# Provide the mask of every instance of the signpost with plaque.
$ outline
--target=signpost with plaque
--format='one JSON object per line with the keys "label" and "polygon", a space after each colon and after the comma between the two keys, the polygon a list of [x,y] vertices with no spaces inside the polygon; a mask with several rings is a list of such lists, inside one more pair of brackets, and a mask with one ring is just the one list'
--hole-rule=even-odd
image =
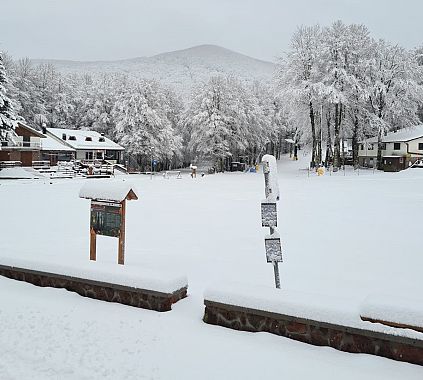
{"label": "signpost with plaque", "polygon": [[118,250],[118,264],[124,265],[125,245],[125,227],[126,205],[126,200],[136,200],[138,197],[135,191],[130,185],[125,182],[117,182],[99,187],[94,183],[88,183],[81,189],[80,194],[81,198],[91,199],[90,228],[90,260],[96,261],[96,243],[97,235],[116,237],[119,239]]}
{"label": "signpost with plaque", "polygon": [[271,202],[264,200],[266,201],[262,201],[261,205],[262,225],[264,227],[277,227],[277,209],[276,202]]}
{"label": "signpost with plaque", "polygon": [[265,249],[267,262],[272,263],[274,270],[275,282],[276,288],[280,288],[280,280],[278,263],[282,261],[282,256],[281,241],[276,228],[277,226],[277,205],[276,201],[279,200],[279,189],[277,179],[277,169],[275,156],[266,155],[262,158],[265,183],[265,193],[266,199],[261,202],[261,211],[262,227],[270,227],[270,234],[265,237]]}

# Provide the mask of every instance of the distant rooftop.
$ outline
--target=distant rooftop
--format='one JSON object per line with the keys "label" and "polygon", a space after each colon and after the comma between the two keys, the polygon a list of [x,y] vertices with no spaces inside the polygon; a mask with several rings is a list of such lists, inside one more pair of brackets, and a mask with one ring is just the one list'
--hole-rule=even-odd
{"label": "distant rooftop", "polygon": [[[396,132],[389,132],[386,136],[382,136],[382,142],[386,143],[395,142],[405,142],[413,140],[418,138],[423,137],[423,125],[418,125],[418,126],[402,129]],[[372,143],[377,143],[378,137],[373,137],[365,141]]]}
{"label": "distant rooftop", "polygon": [[58,139],[59,139],[70,146],[75,149],[99,149],[120,150],[124,150],[123,147],[97,132],[93,131],[81,130],[66,129],[60,128],[47,128],[47,132],[53,135]]}

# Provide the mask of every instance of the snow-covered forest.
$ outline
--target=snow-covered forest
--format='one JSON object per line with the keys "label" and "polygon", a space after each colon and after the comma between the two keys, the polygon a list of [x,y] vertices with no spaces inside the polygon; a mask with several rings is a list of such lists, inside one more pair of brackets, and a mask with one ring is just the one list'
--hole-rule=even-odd
{"label": "snow-covered forest", "polygon": [[267,152],[279,156],[286,145],[283,141],[288,138],[311,147],[311,166],[330,161],[336,168],[342,164],[342,146],[346,138],[352,139],[354,164],[358,166],[358,146],[362,137],[379,136],[379,141],[385,131],[411,127],[422,120],[423,85],[423,48],[408,51],[383,40],[375,40],[364,25],[347,25],[337,22],[328,27],[311,26],[298,28],[292,38],[290,50],[280,58],[272,83],[254,80],[248,82],[233,75],[215,75],[195,87],[188,99],[174,89],[155,79],[143,79],[122,73],[61,73],[51,64],[33,64],[29,58],[15,60],[3,53],[4,70],[0,70],[1,128],[10,128],[10,120],[21,119],[38,128],[42,126],[96,130],[116,140],[125,147],[133,167],[146,168],[153,153],[163,168],[207,159],[220,171],[232,160],[243,158],[253,164],[260,154]]}
{"label": "snow-covered forest", "polygon": [[312,146],[311,165],[321,164],[322,160],[333,162],[334,167],[339,167],[341,163],[342,140],[352,138],[354,166],[358,165],[358,149],[360,138],[371,136],[378,136],[378,166],[381,162],[381,141],[383,133],[413,126],[421,122],[421,108],[423,97],[423,48],[409,51],[383,40],[376,40],[371,37],[367,28],[362,25],[346,25],[339,21],[328,27],[322,28],[318,26],[300,27],[292,37],[291,50],[282,61],[278,79],[279,90],[277,94],[285,99],[284,104],[290,115],[295,115],[296,123],[304,117],[306,126],[300,127],[300,133],[306,131]]}

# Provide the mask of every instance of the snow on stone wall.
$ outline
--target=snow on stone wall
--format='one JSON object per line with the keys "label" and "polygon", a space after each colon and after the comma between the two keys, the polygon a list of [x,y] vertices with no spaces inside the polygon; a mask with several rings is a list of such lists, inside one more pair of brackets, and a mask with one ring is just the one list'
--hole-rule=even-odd
{"label": "snow on stone wall", "polygon": [[366,322],[360,319],[360,311],[354,306],[355,304],[346,298],[326,296],[310,293],[306,293],[274,289],[274,288],[231,283],[205,290],[204,299],[214,302],[237,306],[247,308],[261,310],[267,312],[282,314],[315,321],[342,325],[353,328],[369,330],[394,335],[423,340],[423,334],[412,330],[400,329],[388,326]]}
{"label": "snow on stone wall", "polygon": [[187,276],[174,273],[168,270],[156,272],[136,267],[131,267],[127,265],[116,265],[89,261],[80,267],[76,267],[69,265],[61,265],[54,263],[43,262],[1,257],[0,261],[0,265],[26,269],[43,272],[48,272],[71,277],[82,278],[94,281],[102,282],[165,293],[170,293],[188,286]]}
{"label": "snow on stone wall", "polygon": [[388,295],[370,295],[362,302],[360,309],[360,315],[364,318],[379,321],[389,322],[400,325],[407,325],[423,329],[423,306],[421,300],[395,297]]}

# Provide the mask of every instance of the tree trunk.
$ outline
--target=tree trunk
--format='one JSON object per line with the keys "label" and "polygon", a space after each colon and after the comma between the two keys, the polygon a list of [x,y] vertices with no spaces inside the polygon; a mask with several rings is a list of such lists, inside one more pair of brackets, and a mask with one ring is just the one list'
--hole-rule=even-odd
{"label": "tree trunk", "polygon": [[279,133],[278,149],[278,159],[282,158],[281,157],[282,151],[282,133]]}
{"label": "tree trunk", "polygon": [[319,165],[322,163],[322,115],[321,113],[320,117],[318,125],[319,125],[319,129],[320,130],[316,131],[316,139],[317,143],[316,152],[316,164]]}
{"label": "tree trunk", "polygon": [[330,111],[329,111],[326,118],[327,122],[327,143],[326,152],[325,163],[327,168],[331,163],[332,163],[333,159],[332,140],[331,139],[331,132],[330,128],[331,124],[331,116]]}
{"label": "tree trunk", "polygon": [[378,170],[382,170],[383,169],[382,160],[382,144],[383,146],[382,139],[382,129],[383,128],[379,127],[378,134],[378,145],[377,143],[378,148],[377,155],[377,168]]}
{"label": "tree trunk", "polygon": [[341,106],[339,103],[335,103],[335,118],[334,139],[334,153],[333,166],[338,169],[341,165],[340,144],[340,130],[341,110]]}
{"label": "tree trunk", "polygon": [[310,111],[310,115],[311,128],[312,138],[312,153],[311,158],[310,167],[313,168],[316,166],[316,149],[317,145],[315,129],[315,115],[312,102],[310,101],[309,105]]}
{"label": "tree trunk", "polygon": [[359,166],[359,145],[358,141],[359,123],[357,113],[355,113],[354,118],[354,122],[353,133],[352,137],[353,163],[354,169],[357,169]]}

